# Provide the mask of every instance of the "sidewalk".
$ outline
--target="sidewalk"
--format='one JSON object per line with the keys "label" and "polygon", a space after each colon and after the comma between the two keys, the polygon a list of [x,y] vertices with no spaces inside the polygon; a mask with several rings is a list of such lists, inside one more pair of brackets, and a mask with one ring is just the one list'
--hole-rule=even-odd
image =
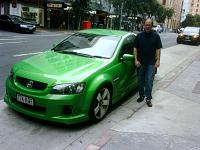
{"label": "sidewalk", "polygon": [[186,45],[178,45],[163,50],[161,58],[161,66],[159,69],[154,86],[153,97],[153,107],[151,108],[147,107],[145,103],[137,103],[136,100],[138,95],[137,94],[128,101],[123,107],[123,113],[115,110],[109,117],[109,119],[116,118],[116,123],[107,133],[103,133],[97,142],[88,146],[86,150],[99,150],[97,149],[106,150],[200,150],[200,68],[200,46],[198,47]]}
{"label": "sidewalk", "polygon": [[75,31],[64,29],[50,29],[38,27],[36,28],[36,32],[60,32],[64,33],[62,32],[67,33],[71,33],[75,32]]}

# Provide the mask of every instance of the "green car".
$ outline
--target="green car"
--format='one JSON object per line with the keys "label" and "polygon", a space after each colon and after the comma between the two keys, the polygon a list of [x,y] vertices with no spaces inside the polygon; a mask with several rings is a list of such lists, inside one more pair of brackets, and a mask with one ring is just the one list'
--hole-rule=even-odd
{"label": "green car", "polygon": [[89,29],[87,30],[82,30],[69,36],[50,50],[21,61],[15,64],[12,68],[6,82],[6,94],[4,100],[11,108],[17,111],[30,116],[51,121],[59,122],[69,124],[77,123],[89,120],[93,122],[97,122],[103,119],[106,115],[110,106],[118,101],[132,90],[138,86],[137,73],[135,66],[134,68],[133,42],[136,34],[122,31],[99,29]]}

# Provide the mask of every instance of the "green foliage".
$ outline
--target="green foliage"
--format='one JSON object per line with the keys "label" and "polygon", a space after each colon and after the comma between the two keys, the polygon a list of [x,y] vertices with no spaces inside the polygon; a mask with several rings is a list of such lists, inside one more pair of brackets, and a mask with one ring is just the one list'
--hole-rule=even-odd
{"label": "green foliage", "polygon": [[166,13],[166,17],[169,19],[173,16],[174,12],[174,9],[172,8],[166,8],[165,13]]}
{"label": "green foliage", "polygon": [[167,17],[169,20],[173,15],[174,14],[174,10],[171,8],[165,8],[155,0],[125,0],[127,1],[121,0],[110,0],[113,4],[113,5],[116,9],[119,14],[120,7],[121,9],[121,4],[124,3],[123,14],[127,14],[129,16],[135,16],[139,14],[144,17],[148,16],[149,17],[155,16],[156,20],[157,21],[161,23],[161,22],[163,23]]}
{"label": "green foliage", "polygon": [[76,0],[72,2],[72,6],[74,11],[80,13],[80,12],[84,13],[88,11],[90,8],[89,9],[90,4],[89,6],[90,2],[90,0]]}
{"label": "green foliage", "polygon": [[200,27],[200,15],[193,15],[195,16],[188,14],[186,17],[186,18],[181,24],[182,27],[191,26],[193,26]]}
{"label": "green foliage", "polygon": [[89,10],[90,12],[90,0],[74,0],[72,3],[73,12],[75,17],[75,22],[74,20],[75,24],[75,28],[77,29],[80,29],[81,23],[82,20],[87,16],[88,12]]}

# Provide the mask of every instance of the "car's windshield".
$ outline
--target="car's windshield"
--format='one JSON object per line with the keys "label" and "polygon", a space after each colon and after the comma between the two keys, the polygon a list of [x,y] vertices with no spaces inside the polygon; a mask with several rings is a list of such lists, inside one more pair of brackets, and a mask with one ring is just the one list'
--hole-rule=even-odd
{"label": "car's windshield", "polygon": [[16,22],[22,22],[23,21],[21,17],[20,16],[16,16],[12,15],[10,16],[13,21]]}
{"label": "car's windshield", "polygon": [[187,33],[185,34],[190,33],[188,34],[192,33],[196,33],[199,34],[199,28],[191,28],[193,27],[189,28],[186,27],[183,32],[183,33]]}
{"label": "car's windshield", "polygon": [[60,43],[55,47],[52,50],[60,52],[70,53],[79,54],[83,54],[94,57],[98,57],[111,58],[114,52],[120,38],[121,37],[111,36],[106,36],[90,34],[78,33],[79,34],[74,34],[70,36]]}

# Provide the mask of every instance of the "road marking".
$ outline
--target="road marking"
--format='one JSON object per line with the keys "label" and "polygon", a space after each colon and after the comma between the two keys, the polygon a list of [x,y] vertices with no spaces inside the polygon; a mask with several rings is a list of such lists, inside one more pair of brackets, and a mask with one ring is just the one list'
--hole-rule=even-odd
{"label": "road marking", "polygon": [[25,38],[16,38],[14,39],[0,39],[0,41],[9,41],[10,40],[10,41],[14,40],[18,40],[27,39]]}
{"label": "road marking", "polygon": [[18,57],[22,56],[33,55],[42,53],[44,52],[34,52],[36,53],[31,53],[21,54],[13,55],[13,57]]}
{"label": "road marking", "polygon": [[52,36],[57,36],[66,35],[63,33],[61,34],[49,34],[41,35],[43,34],[38,35],[34,35],[26,36],[11,36],[14,37],[20,37],[18,38],[23,37],[21,38],[26,37],[34,37],[41,36],[39,37]]}
{"label": "road marking", "polygon": [[0,45],[5,44],[14,44],[26,42],[27,41],[19,41],[15,42],[8,42],[0,43]]}

